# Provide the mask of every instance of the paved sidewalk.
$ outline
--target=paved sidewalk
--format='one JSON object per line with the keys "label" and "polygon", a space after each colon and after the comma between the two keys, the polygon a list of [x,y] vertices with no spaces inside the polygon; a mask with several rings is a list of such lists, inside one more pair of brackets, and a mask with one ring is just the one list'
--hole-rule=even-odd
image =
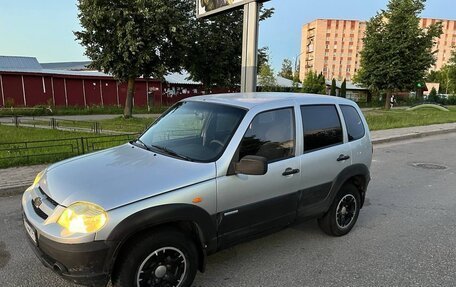
{"label": "paved sidewalk", "polygon": [[[371,132],[373,144],[377,144],[422,137],[427,136],[447,133],[456,132],[456,123],[451,123],[447,124],[443,124],[415,127],[403,128],[386,130],[374,131]],[[14,168],[0,169],[0,197],[2,197],[21,193],[32,183],[37,173],[44,169],[47,165],[36,165],[34,166],[16,167]]]}
{"label": "paved sidewalk", "polygon": [[36,175],[48,165],[32,165],[34,166],[14,167],[12,168],[0,169],[0,197],[12,195],[22,193],[27,187],[31,185]]}

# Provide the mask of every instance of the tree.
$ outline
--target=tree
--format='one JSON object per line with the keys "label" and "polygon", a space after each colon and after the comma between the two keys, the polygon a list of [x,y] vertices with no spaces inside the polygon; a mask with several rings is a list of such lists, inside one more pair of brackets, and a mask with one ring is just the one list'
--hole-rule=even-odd
{"label": "tree", "polygon": [[326,88],[324,76],[321,74],[317,74],[316,72],[310,71],[306,76],[303,82],[303,86],[302,90],[304,93],[321,94],[326,94]]}
{"label": "tree", "polygon": [[258,80],[258,84],[261,88],[262,91],[272,91],[276,90],[277,86],[277,82],[275,77],[273,68],[270,66],[269,61],[269,54],[265,59],[266,61],[262,64],[260,68]]}
{"label": "tree", "polygon": [[337,96],[337,92],[336,90],[337,86],[336,83],[336,79],[334,78],[333,77],[331,85],[330,94],[332,96]]}
{"label": "tree", "polygon": [[128,87],[124,113],[125,118],[132,117],[132,105],[135,88],[135,79],[142,76],[147,77],[162,78],[166,72],[179,71],[184,57],[184,41],[187,41],[188,21],[192,15],[194,8],[191,1],[171,0],[123,0],[119,1],[111,0],[99,1],[79,0],[78,4],[79,12],[78,16],[82,30],[74,33],[77,39],[85,49],[85,54],[92,60],[91,67],[113,75],[117,80],[128,83]]}
{"label": "tree", "polygon": [[346,98],[346,80],[345,78],[343,82],[342,82],[340,91],[339,96],[345,98]]}
{"label": "tree", "polygon": [[266,63],[269,64],[269,47],[265,46],[259,49],[258,50],[258,56],[257,65],[258,71],[260,71],[262,66]]}
{"label": "tree", "polygon": [[[192,80],[202,82],[206,90],[208,90],[215,85],[227,87],[232,86],[239,85],[240,81],[242,48],[243,18],[243,14],[242,10],[235,10],[235,11],[223,14],[207,19],[196,19],[192,14],[191,23],[191,28],[187,31],[189,40],[187,47],[186,55],[184,59],[184,67],[189,73]],[[274,9],[267,9],[261,8],[260,13],[260,21],[264,21],[273,15]],[[268,47],[259,49],[258,62],[258,72],[264,59],[264,55],[268,55]]]}
{"label": "tree", "polygon": [[319,91],[318,94],[322,94],[326,95],[327,94],[326,87],[326,80],[323,74],[324,73],[320,73],[317,78],[318,83],[318,87]]}
{"label": "tree", "polygon": [[439,92],[441,93],[448,94],[452,94],[456,93],[456,73],[453,71],[456,71],[451,65],[450,61],[447,65],[443,66],[440,70],[436,71],[430,71],[426,78],[426,82],[439,83],[440,85]]}
{"label": "tree", "polygon": [[436,39],[441,35],[442,31],[441,23],[433,24],[424,29],[420,28],[419,14],[423,11],[425,0],[390,0],[386,10],[380,12],[368,21],[364,41],[364,47],[361,53],[361,67],[357,76],[359,83],[371,89],[376,89],[386,91],[385,109],[389,109],[389,100],[394,91],[415,89],[416,83],[423,79],[427,71],[435,62],[435,53],[432,49]]}
{"label": "tree", "polygon": [[282,68],[278,75],[284,78],[291,80],[293,80],[293,72],[292,61],[288,59],[284,59],[282,63]]}
{"label": "tree", "polygon": [[433,87],[431,90],[431,91],[428,96],[428,100],[429,102],[438,103],[439,101],[439,97],[438,97],[436,89]]}

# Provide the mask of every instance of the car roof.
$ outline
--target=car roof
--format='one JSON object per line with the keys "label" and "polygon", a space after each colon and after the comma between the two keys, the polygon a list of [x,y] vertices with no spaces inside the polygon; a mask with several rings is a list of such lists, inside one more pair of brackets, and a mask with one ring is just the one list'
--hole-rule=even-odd
{"label": "car roof", "polygon": [[197,96],[184,99],[183,101],[194,101],[215,103],[228,105],[241,107],[247,109],[251,109],[254,107],[274,102],[293,101],[299,104],[347,104],[354,105],[353,101],[338,97],[326,95],[321,95],[302,93],[271,92],[270,92],[256,92],[252,93],[238,93],[216,94]]}

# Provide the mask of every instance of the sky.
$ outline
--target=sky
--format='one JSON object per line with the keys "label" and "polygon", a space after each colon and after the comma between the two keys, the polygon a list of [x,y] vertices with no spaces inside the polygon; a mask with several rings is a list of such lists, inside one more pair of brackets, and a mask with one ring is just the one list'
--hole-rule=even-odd
{"label": "sky", "polygon": [[[75,39],[73,32],[81,29],[77,16],[76,0],[0,0],[0,55],[19,56],[36,56],[40,63],[67,61],[82,61],[87,60],[83,48]],[[300,51],[300,32],[303,24],[319,18],[325,18],[367,20],[381,9],[385,8],[388,0],[271,0],[264,5],[268,7],[275,7],[275,12],[274,16],[260,24],[259,47],[269,46],[272,65],[277,72],[280,68],[283,59],[287,58],[294,61]],[[422,15],[424,17],[448,19],[456,19],[455,0],[427,0],[426,8]]]}

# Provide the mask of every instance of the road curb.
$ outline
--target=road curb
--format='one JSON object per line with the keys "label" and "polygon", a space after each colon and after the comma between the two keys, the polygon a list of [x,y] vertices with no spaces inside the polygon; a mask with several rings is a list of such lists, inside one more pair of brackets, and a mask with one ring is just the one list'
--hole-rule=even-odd
{"label": "road curb", "polygon": [[[424,132],[418,132],[405,134],[397,136],[392,136],[384,138],[373,139],[372,142],[375,145],[385,143],[395,142],[400,141],[436,135],[456,132],[456,128],[449,128],[447,129],[442,129]],[[29,187],[31,183],[29,184],[21,184],[21,185],[4,188],[0,188],[0,198],[3,197],[18,195],[22,193]]]}
{"label": "road curb", "polygon": [[397,136],[392,136],[384,138],[373,139],[372,142],[374,144],[379,144],[393,142],[424,137],[429,136],[456,132],[456,128],[449,128],[447,129],[443,129],[424,132],[418,132],[405,134]]}

